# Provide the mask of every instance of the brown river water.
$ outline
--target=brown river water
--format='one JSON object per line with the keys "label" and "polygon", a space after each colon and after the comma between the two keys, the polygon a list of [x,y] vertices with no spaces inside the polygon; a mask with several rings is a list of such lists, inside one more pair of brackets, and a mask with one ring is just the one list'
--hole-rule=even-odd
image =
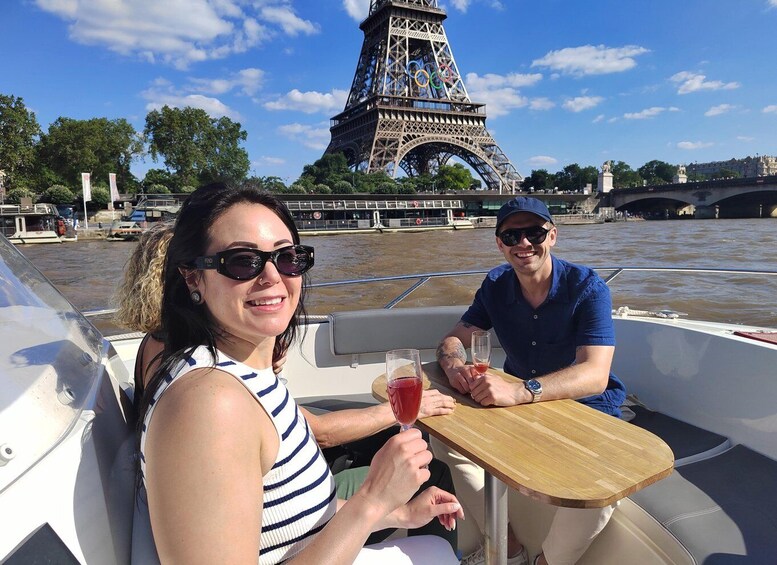
{"label": "brown river water", "polygon": [[[735,220],[635,221],[590,225],[561,225],[554,255],[570,261],[600,268],[601,275],[608,276],[603,267],[685,267],[777,271],[777,219],[739,219]],[[503,261],[491,229],[407,233],[363,234],[303,237],[303,242],[316,248],[316,265],[310,272],[312,283],[423,273],[489,269]],[[667,309],[687,313],[690,317],[713,321],[746,323],[759,326],[777,327],[777,276],[647,273],[624,273],[611,283],[614,307],[656,310]],[[43,272],[76,307],[84,311],[114,307],[113,296],[127,260],[136,243],[92,240],[52,245],[21,245],[20,250]],[[310,289],[308,313],[325,314],[331,311],[382,307],[415,281],[402,281]],[[411,294],[400,306],[467,304],[471,299],[483,275],[450,277],[431,281]],[[107,317],[94,322],[105,333],[117,333]]]}

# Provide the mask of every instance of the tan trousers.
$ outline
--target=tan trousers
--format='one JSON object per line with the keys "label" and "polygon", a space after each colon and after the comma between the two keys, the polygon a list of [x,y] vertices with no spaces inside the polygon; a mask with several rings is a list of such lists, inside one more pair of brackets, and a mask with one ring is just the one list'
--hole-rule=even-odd
{"label": "tan trousers", "polygon": [[[612,506],[590,509],[557,508],[554,515],[548,532],[542,545],[542,549],[546,559],[550,565],[574,565],[605,526],[616,507]],[[475,521],[482,535],[485,530],[485,481],[483,469],[432,436],[430,445],[435,456],[449,466],[453,479],[457,497],[464,506],[466,519]],[[509,517],[511,525],[519,529],[521,522],[521,516]],[[508,498],[524,496],[511,489],[508,492]],[[515,506],[509,503],[508,507]]]}

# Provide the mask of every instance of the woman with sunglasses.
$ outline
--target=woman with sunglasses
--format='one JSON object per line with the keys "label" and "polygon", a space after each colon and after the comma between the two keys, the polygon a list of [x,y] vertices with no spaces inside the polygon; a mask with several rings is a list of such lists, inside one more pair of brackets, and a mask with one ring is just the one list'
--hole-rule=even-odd
{"label": "woman with sunglasses", "polygon": [[[497,214],[496,243],[506,262],[488,273],[469,308],[458,323],[441,342],[437,352],[438,361],[453,387],[484,405],[508,406],[557,399],[575,399],[593,408],[617,417],[625,397],[625,385],[610,371],[615,342],[609,287],[593,270],[557,258],[550,253],[557,240],[558,230],[546,205],[537,198],[517,197],[504,204]],[[535,564],[572,565],[578,560],[608,521],[614,507],[600,509],[558,509]],[[433,440],[433,453],[451,468],[457,493],[483,531],[483,470],[456,452]],[[504,371],[522,379],[514,383],[508,383],[496,375],[479,376],[471,365],[465,365],[473,331],[493,329],[506,355]],[[528,563],[527,551],[508,527],[508,565],[524,565]],[[484,561],[482,548],[461,561],[467,565],[475,565]]]}
{"label": "woman with sunglasses", "polygon": [[[156,552],[161,563],[352,563],[371,532],[387,527],[417,527],[435,518],[451,529],[462,514],[455,496],[433,487],[407,502],[429,475],[430,454],[418,431],[396,435],[377,453],[361,489],[347,502],[337,501],[332,475],[300,410],[272,369],[272,358],[282,356],[294,340],[303,311],[304,275],[314,264],[314,249],[302,245],[290,213],[278,199],[250,187],[230,188],[217,184],[197,189],[182,206],[168,250],[163,289],[162,326],[166,339],[159,367],[148,382],[140,407],[139,427],[141,511],[147,506],[155,549],[144,555],[133,550],[133,560],[139,562]],[[456,562],[449,545],[437,537],[401,539],[401,542],[435,552],[434,560]],[[377,562],[382,552],[366,549],[370,561]]]}

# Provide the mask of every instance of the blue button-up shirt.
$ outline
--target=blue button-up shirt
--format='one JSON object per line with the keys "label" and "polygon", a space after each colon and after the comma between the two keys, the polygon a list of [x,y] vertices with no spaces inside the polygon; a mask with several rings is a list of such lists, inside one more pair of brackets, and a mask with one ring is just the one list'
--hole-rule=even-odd
{"label": "blue button-up shirt", "polygon": [[[536,310],[524,299],[517,276],[509,264],[502,265],[490,271],[477,292],[473,303],[463,316],[462,321],[486,330],[493,328],[506,354],[505,371],[524,380],[548,374],[574,364],[577,346],[615,346],[615,340],[610,292],[605,282],[592,269],[570,263],[552,256],[552,283],[546,300]],[[605,393],[584,398],[579,401],[605,413],[619,416],[621,405],[625,399],[625,385],[611,372]]]}

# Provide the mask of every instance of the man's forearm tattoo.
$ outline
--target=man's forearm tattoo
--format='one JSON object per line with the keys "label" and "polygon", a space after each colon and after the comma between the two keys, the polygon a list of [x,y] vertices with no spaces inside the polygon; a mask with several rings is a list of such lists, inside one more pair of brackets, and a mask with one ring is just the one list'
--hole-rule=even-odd
{"label": "man's forearm tattoo", "polygon": [[445,359],[458,359],[466,363],[466,350],[460,340],[457,342],[450,351],[444,348],[444,342],[440,343],[436,351],[436,357],[438,361]]}

